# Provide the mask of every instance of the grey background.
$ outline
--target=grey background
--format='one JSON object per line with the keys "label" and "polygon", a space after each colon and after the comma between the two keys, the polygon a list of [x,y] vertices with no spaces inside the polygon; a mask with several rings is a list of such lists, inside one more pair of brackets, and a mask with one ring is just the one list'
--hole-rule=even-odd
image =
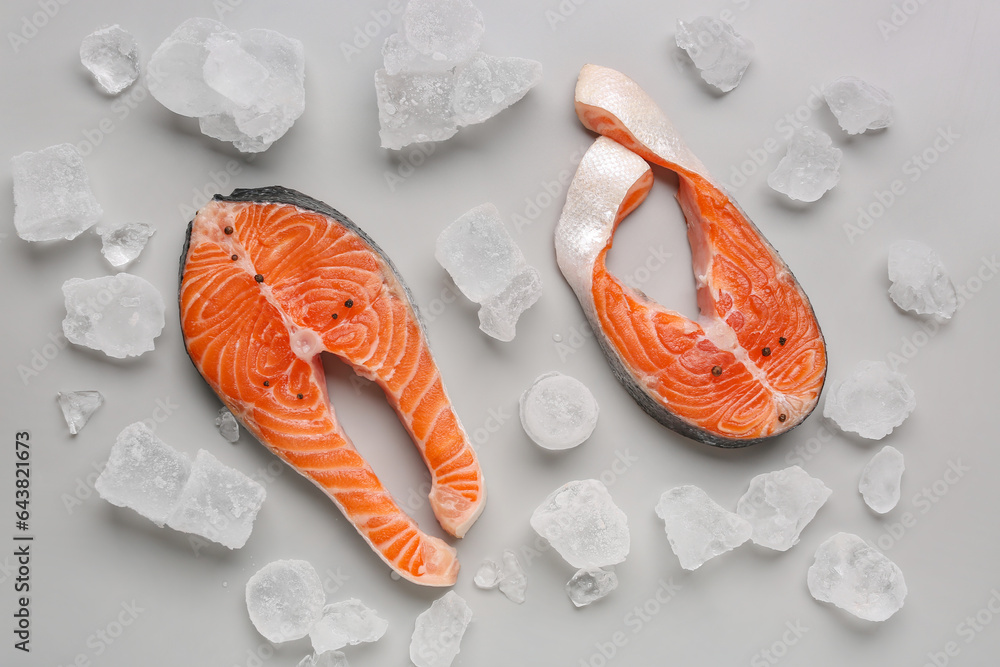
{"label": "grey background", "polygon": [[[250,625],[242,598],[246,578],[273,558],[302,558],[314,564],[326,582],[330,601],[357,596],[391,622],[381,642],[348,650],[351,665],[404,665],[414,617],[442,592],[396,581],[323,495],[246,435],[234,447],[220,438],[212,423],[218,404],[183,353],[175,304],[177,260],[189,212],[215,191],[281,183],[328,202],[364,227],[396,262],[427,318],[430,338],[450,394],[481,455],[490,494],[485,513],[458,547],[463,567],[456,589],[476,611],[455,665],[772,665],[760,651],[773,649],[783,665],[924,665],[934,653],[939,664],[988,665],[1000,654],[1000,622],[965,626],[967,616],[991,622],[1000,604],[1000,530],[995,519],[998,285],[989,267],[1000,247],[995,200],[1000,5],[982,1],[764,2],[478,1],[486,21],[484,51],[541,60],[544,81],[516,106],[442,144],[389,152],[379,148],[373,80],[382,40],[394,30],[371,22],[388,3],[68,1],[16,0],[0,9],[0,156],[69,141],[83,146],[92,186],[110,222],[149,222],[158,230],[132,272],[155,283],[168,301],[168,324],[152,353],[122,363],[47,339],[61,330],[63,280],[111,274],[90,232],[69,243],[30,245],[14,235],[9,169],[0,176],[0,271],[5,319],[2,348],[0,490],[0,664],[294,666],[309,650],[306,639],[273,648]],[[650,420],[615,382],[593,339],[581,337],[583,314],[555,266],[551,236],[575,160],[594,139],[576,120],[571,99],[577,71],[587,61],[614,67],[635,79],[660,103],[697,155],[727,184],[742,164],[749,175],[735,196],[783,256],[810,295],[829,345],[830,379],[836,382],[860,360],[899,357],[919,402],[912,417],[881,444],[862,443],[838,432],[816,412],[797,431],[746,451],[718,451],[681,438]],[[233,29],[269,27],[302,40],[307,54],[307,110],[283,139],[252,161],[198,133],[195,120],[175,116],[144,94],[141,82],[115,99],[98,93],[77,59],[81,38],[104,23],[120,23],[137,37],[144,61],[180,21],[220,13]],[[143,418],[172,446],[193,454],[201,447],[266,484],[268,496],[247,546],[233,553],[215,544],[196,550],[187,538],[97,499],[91,485],[119,429]],[[664,489],[694,483],[732,509],[753,475],[798,463],[835,493],[791,551],[777,555],[748,544],[690,573],[681,570],[652,509]],[[523,316],[512,344],[495,342],[478,331],[474,307],[454,293],[432,250],[438,232],[467,209],[493,201],[546,286],[542,300]],[[562,590],[573,570],[552,552],[536,552],[528,515],[549,492],[568,480],[602,476],[630,521],[633,545],[614,594],[589,608],[575,610]],[[819,543],[842,529],[876,543],[903,569],[910,590],[904,609],[884,624],[864,623],[809,597],[804,576]],[[653,193],[619,231],[609,263],[660,302],[692,315],[695,308],[687,245],[670,175],[660,172]],[[419,489],[427,477],[403,429],[377,389],[329,362],[332,402],[358,447],[426,530],[440,534]],[[526,438],[516,417],[517,396],[537,375],[554,369],[571,374],[590,386],[602,409],[593,438],[572,452],[544,453]],[[914,238],[934,246],[968,296],[956,318],[930,335],[888,300],[885,261],[892,240]],[[725,12],[758,49],[741,86],[724,97],[710,92],[678,56],[672,40],[676,19]],[[788,114],[829,133],[844,151],[841,183],[814,205],[795,206],[765,186],[787,138]],[[12,649],[13,438],[30,429],[32,445],[32,649],[28,657]],[[888,131],[849,138],[810,90],[847,73],[890,89],[897,101],[897,120]],[[884,518],[869,512],[856,491],[860,469],[882,444],[893,444],[906,455],[903,500]],[[521,549],[530,582],[523,607],[471,585],[477,563],[508,548]],[[69,437],[55,401],[56,391],[100,389],[108,401],[79,436]],[[844,230],[898,178],[906,189],[860,237]],[[348,58],[342,50],[367,26],[377,36]],[[15,51],[8,35],[25,31],[26,21],[45,24]],[[913,181],[911,156],[926,153],[934,162]],[[130,604],[142,610],[120,634],[115,624]],[[657,252],[671,256],[652,272],[641,269]],[[934,141],[951,130],[952,143]]]}

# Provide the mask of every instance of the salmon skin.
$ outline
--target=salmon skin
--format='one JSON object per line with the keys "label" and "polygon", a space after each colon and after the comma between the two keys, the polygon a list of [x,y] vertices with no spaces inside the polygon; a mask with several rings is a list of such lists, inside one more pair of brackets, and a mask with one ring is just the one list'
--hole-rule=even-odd
{"label": "salmon skin", "polygon": [[186,349],[197,370],[245,427],[269,449],[325,492],[375,551],[401,577],[422,585],[447,586],[455,583],[459,566],[455,549],[442,540],[426,534],[399,507],[343,431],[329,402],[320,352],[331,352],[382,388],[423,457],[431,475],[430,504],[441,526],[453,536],[462,537],[483,510],[486,492],[477,458],[446,394],[410,294],[392,263],[369,237],[342,214],[323,203],[286,188],[270,187],[218,195],[199,211],[190,224],[180,266],[180,320]]}
{"label": "salmon skin", "polygon": [[[576,112],[585,126],[601,135],[582,160],[568,190],[566,202],[554,235],[558,265],[578,298],[616,376],[644,410],[662,424],[700,442],[720,447],[743,447],[783,433],[801,423],[816,406],[824,383],[827,363],[825,343],[809,300],[774,248],[714,180],[653,101],[635,82],[615,70],[586,64],[579,75],[575,93]],[[605,259],[618,224],[643,201],[654,181],[648,161],[675,172],[679,180],[677,198],[684,213],[692,255],[700,316],[696,322],[664,307],[623,284],[606,269]]]}

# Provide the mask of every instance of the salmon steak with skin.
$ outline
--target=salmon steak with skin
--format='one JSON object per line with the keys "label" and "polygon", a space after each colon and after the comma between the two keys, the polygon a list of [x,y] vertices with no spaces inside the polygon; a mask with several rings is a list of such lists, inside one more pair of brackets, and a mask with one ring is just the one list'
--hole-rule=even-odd
{"label": "salmon steak with skin", "polygon": [[[801,423],[816,406],[823,386],[827,365],[825,343],[808,298],[779,255],[737,205],[731,200],[682,140],[662,111],[634,81],[612,69],[587,64],[581,71],[575,91],[576,113],[587,128],[601,135],[585,154],[571,183],[554,238],[559,267],[578,298],[616,376],[645,411],[667,427],[703,443],[721,447],[742,447],[784,433]],[[607,270],[606,259],[617,225],[643,201],[655,181],[648,161],[674,172],[678,179],[677,197],[687,224],[700,317],[695,321],[656,303],[637,290],[629,288]]]}
{"label": "salmon steak with skin", "polygon": [[328,398],[321,352],[332,353],[382,388],[426,463],[431,475],[430,505],[444,530],[461,538],[482,511],[487,494],[477,458],[449,400],[410,295],[389,259],[365,233],[333,208],[290,189],[271,187],[215,196],[192,220],[181,259],[179,304],[183,339],[193,364],[222,401],[260,442],[325,492],[378,555],[404,579],[432,587],[453,585],[460,567],[455,549],[442,540],[426,534],[403,512],[342,429]]}

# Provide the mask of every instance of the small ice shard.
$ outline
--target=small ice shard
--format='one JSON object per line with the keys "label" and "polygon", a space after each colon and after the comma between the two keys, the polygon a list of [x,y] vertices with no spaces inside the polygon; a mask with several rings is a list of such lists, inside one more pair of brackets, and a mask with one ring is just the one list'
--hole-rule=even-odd
{"label": "small ice shard", "polygon": [[194,18],[183,23],[156,49],[147,67],[150,94],[174,113],[198,118],[201,131],[208,136],[230,142],[241,152],[261,152],[286,133],[305,109],[304,50],[301,42],[271,30],[254,29],[239,33],[230,30],[221,23],[210,19]]}
{"label": "small ice shard", "polygon": [[137,421],[123,429],[117,437],[105,467],[95,483],[95,487],[101,497],[116,506],[130,508],[162,528],[176,506],[189,475],[191,467],[190,459],[183,453],[176,451],[154,435],[147,425]]}
{"label": "small ice shard", "polygon": [[224,407],[219,410],[215,423],[220,433],[228,442],[233,443],[237,442],[240,434],[239,429],[239,425],[234,415],[230,412],[228,408]]}
{"label": "small ice shard", "polygon": [[807,581],[810,592],[815,599],[833,604],[860,618],[871,621],[885,621],[902,607],[907,591],[903,575],[898,566],[881,553],[867,544],[858,536],[842,532],[831,537],[818,547],[813,565],[808,570]]}
{"label": "small ice shard", "polygon": [[576,607],[586,606],[604,597],[617,588],[618,584],[617,576],[613,571],[609,571],[598,568],[582,569],[575,573],[566,585],[566,591],[571,600]]}
{"label": "small ice shard", "polygon": [[137,356],[154,349],[154,339],[160,335],[165,324],[165,304],[158,290],[144,279],[127,273],[119,273],[114,276],[105,276],[88,280],[74,278],[66,281],[62,286],[67,314],[62,324],[64,334],[70,342],[101,351],[113,358]]}
{"label": "small ice shard", "polygon": [[589,438],[597,424],[599,408],[595,398],[586,385],[574,378],[558,372],[552,372],[540,375],[520,397],[520,417],[523,428],[530,438],[541,447],[552,450],[563,450],[577,446]]}
{"label": "small ice shard", "polygon": [[322,582],[314,567],[310,563],[300,560],[277,560],[266,565],[249,578],[246,587],[246,602],[251,621],[260,634],[270,641],[277,643],[305,637],[322,615],[325,599],[325,593]]}
{"label": "small ice shard", "polygon": [[754,528],[741,516],[727,511],[717,504],[701,488],[691,485],[677,487],[663,493],[656,507],[656,513],[665,523],[665,529],[671,548],[685,570],[696,570],[707,560],[738,547],[750,538]]}
{"label": "small ice shard", "polygon": [[701,16],[688,23],[678,19],[675,41],[678,47],[685,50],[701,73],[703,79],[723,92],[728,92],[738,85],[754,54],[754,47],[752,42],[734,30],[730,24],[724,21],[705,16]]}
{"label": "small ice shard", "polygon": [[905,421],[916,405],[915,395],[903,374],[893,371],[883,362],[860,361],[848,378],[834,385],[828,392],[823,412],[824,416],[833,420],[842,430],[855,433],[867,439],[882,439]]}
{"label": "small ice shard", "polygon": [[941,259],[933,249],[917,241],[904,240],[895,242],[889,248],[888,273],[891,284],[889,294],[895,304],[903,310],[923,314],[932,314],[949,320],[957,310],[958,301],[956,290]]}
{"label": "small ice shard", "polygon": [[441,141],[450,138],[458,131],[452,108],[454,77],[451,72],[423,72],[415,73],[405,72],[389,75],[383,68],[375,72],[376,95],[379,112],[381,144],[383,148],[398,149],[415,142]]}
{"label": "small ice shard", "polygon": [[206,450],[199,450],[191,467],[190,474],[174,509],[167,522],[168,526],[176,530],[200,536],[233,549],[243,548],[252,531],[253,523],[266,495],[264,487],[243,473],[222,463]]}
{"label": "small ice shard", "polygon": [[514,551],[510,549],[505,549],[502,555],[503,567],[502,574],[499,584],[499,590],[510,600],[521,605],[525,600],[525,594],[527,583],[527,577]]}
{"label": "small ice shard", "polygon": [[378,616],[377,612],[363,604],[360,600],[352,598],[324,607],[320,618],[310,630],[309,635],[314,651],[318,654],[339,649],[345,646],[377,641],[385,634],[388,626],[387,621]]}
{"label": "small ice shard", "polygon": [[460,650],[460,644],[466,629],[474,614],[463,598],[453,591],[434,601],[429,609],[423,612],[417,617],[409,649],[410,659],[416,667],[449,667]]}
{"label": "small ice shard", "polygon": [[537,301],[541,294],[541,282],[538,272],[526,263],[524,255],[506,229],[495,205],[489,202],[468,211],[441,232],[436,243],[435,256],[467,298],[481,304],[479,314],[481,330],[502,341],[510,341],[514,337],[516,323],[522,313]]}
{"label": "small ice shard", "polygon": [[738,501],[736,513],[752,525],[751,539],[756,544],[780,551],[785,551],[798,543],[801,532],[827,500],[832,492],[822,481],[811,476],[798,465],[756,476],[751,480],[748,491]]}
{"label": "small ice shard", "polygon": [[843,129],[852,135],[862,133],[868,130],[888,127],[893,122],[893,98],[888,92],[853,76],[844,76],[823,87],[824,98]]}
{"label": "small ice shard", "polygon": [[127,223],[116,227],[100,229],[99,234],[102,240],[102,254],[112,266],[119,268],[125,266],[137,258],[144,248],[148,240],[154,234],[155,229],[149,225],[141,223]]}
{"label": "small ice shard", "polygon": [[402,33],[407,43],[420,54],[434,61],[454,66],[469,59],[478,49],[485,30],[485,26],[481,11],[469,0],[409,0],[402,15]]}
{"label": "small ice shard", "polygon": [[474,584],[481,589],[493,589],[498,587],[503,576],[501,566],[494,559],[486,558],[481,564],[477,570],[474,579]]}
{"label": "small ice shard", "polygon": [[139,74],[139,60],[136,40],[131,34],[116,24],[101,28],[86,36],[81,43],[80,52],[81,62],[92,74],[101,88],[112,95],[116,95],[135,82]]}
{"label": "small ice shard", "polygon": [[618,508],[604,484],[596,479],[587,479],[568,483],[555,490],[534,511],[530,520],[531,525],[538,534],[550,542],[551,546],[574,568],[599,568],[623,562],[630,551],[630,537],[626,515]]}
{"label": "small ice shard", "polygon": [[814,202],[839,182],[839,169],[843,151],[832,146],[832,139],[826,133],[803,126],[798,128],[789,143],[786,155],[782,157],[774,171],[767,178],[768,185],[773,189],[786,195],[791,199],[806,202]]}
{"label": "small ice shard", "polygon": [[26,152],[11,158],[13,188],[15,229],[20,238],[29,241],[71,240],[94,225],[104,213],[90,189],[89,179],[81,155],[74,145],[66,143],[53,146],[37,152]]}
{"label": "small ice shard", "polygon": [[307,656],[301,660],[297,667],[350,667],[344,652],[331,650],[321,653]]}
{"label": "small ice shard", "polygon": [[57,399],[70,433],[74,435],[78,434],[96,411],[104,403],[104,397],[99,391],[93,390],[62,393],[57,393]]}
{"label": "small ice shard", "polygon": [[523,98],[529,90],[540,82],[542,74],[542,65],[537,61],[516,57],[500,58],[477,52],[473,57],[456,68],[453,98],[453,109],[457,125],[461,126],[482,123]]}
{"label": "small ice shard", "polygon": [[893,509],[897,504],[900,498],[900,490],[901,478],[905,468],[903,456],[897,449],[891,446],[884,446],[868,463],[863,470],[859,484],[859,490],[868,506],[876,512],[883,514]]}

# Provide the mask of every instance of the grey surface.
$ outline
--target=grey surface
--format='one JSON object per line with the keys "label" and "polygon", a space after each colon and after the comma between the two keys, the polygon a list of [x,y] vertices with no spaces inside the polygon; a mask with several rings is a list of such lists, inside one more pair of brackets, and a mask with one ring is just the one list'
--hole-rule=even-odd
{"label": "grey surface", "polygon": [[[486,20],[485,51],[541,60],[544,81],[522,101],[485,125],[467,128],[444,144],[392,154],[379,148],[372,78],[388,28],[349,61],[340,49],[387,3],[238,2],[223,18],[233,28],[271,27],[305,42],[307,109],[289,133],[252,162],[197,132],[196,121],[174,116],[134,86],[117,99],[98,93],[77,57],[81,37],[103,24],[119,22],[137,36],[144,63],[158,43],[186,17],[215,15],[222,2],[67,2],[16,54],[9,41],[45,2],[5,2],[0,21],[0,155],[8,156],[66,141],[99,143],[84,159],[107,221],[147,221],[158,230],[132,271],[157,285],[168,301],[168,325],[153,352],[121,364],[79,348],[58,349],[47,339],[61,330],[63,280],[109,274],[95,234],[48,246],[30,245],[14,236],[9,168],[0,181],[0,266],[4,315],[0,472],[0,663],[6,665],[295,665],[309,649],[304,640],[273,648],[250,625],[243,600],[245,581],[275,558],[306,558],[327,581],[330,600],[358,597],[389,620],[389,631],[377,644],[350,649],[351,665],[405,665],[413,619],[441,592],[396,581],[323,495],[247,436],[230,446],[212,425],[219,404],[184,355],[174,302],[177,262],[188,212],[215,190],[282,184],[328,202],[367,230],[394,260],[424,312],[443,377],[466,427],[477,438],[490,494],[487,510],[458,547],[463,566],[456,589],[476,612],[455,665],[764,665],[762,650],[774,646],[782,665],[924,665],[935,652],[939,664],[988,665],[1000,654],[1000,621],[980,626],[1000,605],[1000,530],[997,523],[996,384],[1000,233],[995,205],[1000,5],[984,0],[945,2],[583,2],[479,1]],[[572,113],[576,72],[586,61],[618,68],[639,82],[661,105],[697,155],[724,182],[752,154],[784,145],[786,115],[798,113],[844,148],[841,184],[812,206],[793,206],[764,184],[779,155],[770,153],[735,195],[782,255],[809,293],[829,344],[830,378],[837,381],[859,360],[899,355],[919,402],[914,415],[885,441],[906,455],[902,503],[884,518],[868,511],[856,489],[861,469],[877,448],[835,432],[816,412],[802,427],[771,443],[736,452],[710,449],[670,433],[644,414],[615,382],[593,339],[579,337],[584,317],[553,261],[552,234],[574,161],[593,140]],[[215,545],[196,551],[187,538],[97,499],[91,484],[119,429],[140,418],[156,420],[158,436],[190,454],[206,447],[224,462],[265,480],[268,495],[249,543],[236,553]],[[748,544],[690,573],[681,570],[652,509],[662,490],[694,483],[731,510],[753,476],[794,462],[825,481],[834,494],[789,553],[770,553]],[[493,200],[545,285],[542,300],[522,317],[515,342],[499,344],[478,332],[474,306],[457,296],[432,254],[437,232],[471,207]],[[535,553],[528,515],[550,491],[568,480],[602,476],[631,522],[633,552],[617,570],[621,588],[589,608],[575,609],[562,590],[573,571],[552,552]],[[809,598],[805,576],[817,545],[842,529],[877,543],[903,569],[910,591],[903,610],[882,625],[865,623]],[[619,276],[635,276],[652,297],[691,315],[695,309],[689,255],[670,176],[661,172],[649,200],[621,227],[610,263]],[[419,488],[427,478],[400,424],[377,390],[330,361],[332,401],[357,445],[425,529],[440,534]],[[568,453],[541,452],[524,434],[516,416],[517,396],[537,375],[556,369],[585,381],[602,407],[592,439]],[[887,245],[905,237],[936,247],[959,285],[970,294],[954,319],[930,335],[887,299]],[[727,10],[758,51],[740,87],[725,96],[714,95],[679,63],[672,43],[675,20]],[[32,445],[32,653],[13,651],[13,437],[29,429]],[[848,139],[824,105],[809,106],[811,89],[846,73],[861,76],[895,94],[898,120],[888,131]],[[522,607],[471,584],[480,560],[498,556],[508,546],[529,555],[527,600]],[[100,389],[108,400],[79,436],[69,437],[55,400],[56,391]],[[906,189],[867,232],[850,242],[844,229],[897,178]],[[914,182],[907,166],[949,130],[957,137]],[[129,617],[128,605],[142,609],[109,645],[98,636]],[[527,199],[542,204],[534,223],[517,230],[512,216],[528,214]],[[17,370],[34,360],[41,370],[23,382]],[[896,10],[897,32],[879,32]],[[391,190],[385,175],[409,174]],[[549,24],[562,6],[566,21]]]}

